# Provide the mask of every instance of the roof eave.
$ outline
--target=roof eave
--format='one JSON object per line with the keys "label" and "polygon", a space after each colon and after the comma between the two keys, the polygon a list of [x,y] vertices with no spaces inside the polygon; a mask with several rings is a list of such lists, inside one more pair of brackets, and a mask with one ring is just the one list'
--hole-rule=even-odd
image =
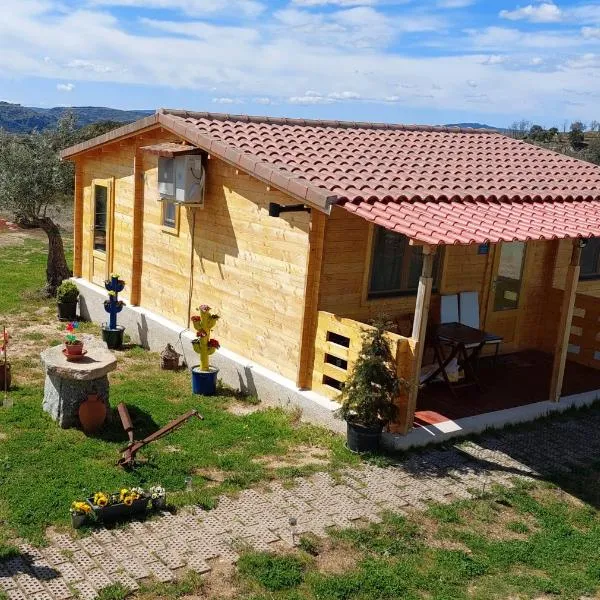
{"label": "roof eave", "polygon": [[[276,188],[306,204],[330,215],[332,205],[337,201],[337,197],[325,189],[312,185],[304,180],[292,177],[283,171],[264,162],[250,154],[241,152],[220,142],[214,140],[192,128],[187,127],[181,123],[181,117],[172,115],[164,112],[158,112],[159,123],[170,131],[230,165],[247,173],[269,186]],[[260,164],[261,169],[249,168],[249,163]]]}
{"label": "roof eave", "polygon": [[137,121],[122,126],[108,132],[62,150],[59,157],[63,160],[71,160],[83,153],[87,152],[105,144],[114,142],[127,137],[154,126],[159,123],[159,112],[158,112]]}

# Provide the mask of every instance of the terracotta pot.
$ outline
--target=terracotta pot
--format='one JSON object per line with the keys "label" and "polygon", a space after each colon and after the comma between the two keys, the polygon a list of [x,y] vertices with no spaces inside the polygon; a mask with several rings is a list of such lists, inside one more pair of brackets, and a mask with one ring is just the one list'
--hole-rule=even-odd
{"label": "terracotta pot", "polygon": [[80,341],[75,343],[65,343],[66,353],[70,356],[75,356],[83,354],[83,342]]}
{"label": "terracotta pot", "polygon": [[92,433],[100,429],[106,418],[107,411],[105,403],[99,398],[97,394],[90,394],[86,400],[79,406],[79,418],[82,428],[85,433]]}
{"label": "terracotta pot", "polygon": [[[11,386],[11,367],[10,363],[7,364],[5,370],[5,364],[2,360],[0,363],[0,392],[3,392],[5,390],[9,390]],[[6,377],[4,376],[6,372]]]}

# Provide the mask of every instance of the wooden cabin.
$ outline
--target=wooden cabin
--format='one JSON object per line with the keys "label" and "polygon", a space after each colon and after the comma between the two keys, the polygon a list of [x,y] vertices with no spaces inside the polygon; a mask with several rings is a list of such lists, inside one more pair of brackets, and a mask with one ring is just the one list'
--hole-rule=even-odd
{"label": "wooden cabin", "polygon": [[[304,388],[334,399],[359,353],[361,333],[372,319],[385,315],[399,374],[410,384],[399,402],[401,416],[394,430],[407,433],[419,419],[451,412],[462,403],[471,414],[539,400],[558,400],[564,394],[600,388],[600,237],[600,186],[600,168],[487,130],[313,121],[197,113],[160,109],[156,114],[65,150],[62,157],[75,163],[75,233],[74,276],[100,286],[116,270],[128,283],[126,301],[186,328],[197,305],[207,303],[222,315],[217,331],[221,346]],[[440,320],[441,297],[476,291],[480,329],[502,336],[499,364],[482,366],[484,392],[458,401],[437,384],[420,388],[422,367],[432,361],[427,332]],[[159,169],[185,157],[195,157],[204,171],[202,201],[181,201],[159,193]]]}

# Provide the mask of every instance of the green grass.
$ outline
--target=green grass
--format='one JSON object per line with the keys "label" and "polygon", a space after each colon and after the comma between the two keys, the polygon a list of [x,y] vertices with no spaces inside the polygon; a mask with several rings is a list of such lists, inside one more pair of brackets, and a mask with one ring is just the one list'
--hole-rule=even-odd
{"label": "green grass", "polygon": [[308,563],[306,559],[299,555],[278,555],[259,552],[249,552],[241,556],[238,562],[238,569],[241,574],[255,581],[270,591],[284,590],[297,587],[303,582]]}
{"label": "green grass", "polygon": [[2,292],[0,296],[0,314],[13,312],[22,310],[24,301],[30,309],[48,302],[41,297],[40,290],[45,286],[46,252],[47,245],[36,239],[26,239],[23,245],[19,245],[0,248],[0,269],[3,274],[2,281]]}
{"label": "green grass", "polygon": [[[161,371],[159,356],[136,347],[118,353],[119,370],[111,375],[111,405],[113,410],[119,402],[127,403],[134,423],[136,438],[140,439],[192,408],[197,408],[206,420],[193,420],[177,431],[139,452],[140,465],[130,473],[115,465],[127,440],[117,414],[98,436],[88,437],[77,429],[61,430],[42,409],[43,379],[38,354],[56,335],[49,332],[45,341],[34,332],[22,337],[39,343],[29,354],[12,354],[15,389],[10,393],[15,407],[0,412],[0,553],[10,551],[13,536],[22,536],[36,543],[43,542],[45,529],[50,525],[66,526],[69,522],[69,508],[73,500],[84,498],[99,490],[110,492],[126,486],[148,486],[159,484],[166,488],[169,502],[174,508],[192,503],[211,508],[219,494],[235,492],[261,481],[298,475],[296,469],[281,473],[256,459],[269,455],[283,456],[299,444],[323,447],[331,457],[330,463],[319,468],[333,468],[358,461],[344,447],[342,438],[317,427],[298,424],[297,415],[278,409],[259,410],[247,415],[236,415],[226,410],[229,404],[239,401],[230,390],[221,389],[216,397],[204,398],[192,395],[188,372]],[[45,245],[35,240],[25,240],[25,247],[3,248],[0,254],[0,272],[10,272],[15,275],[8,279],[8,292],[0,295],[0,316],[15,311],[8,321],[52,321],[54,313],[34,314],[36,307],[44,304],[32,294],[43,285]],[[224,481],[215,483],[209,475],[216,470],[225,474]],[[81,331],[97,333],[97,325],[81,324]],[[193,491],[184,491],[184,479],[192,476]],[[19,336],[19,330],[15,324],[12,335]]]}
{"label": "green grass", "polygon": [[[275,571],[275,583],[279,574],[288,572],[287,562],[276,570],[273,555],[253,553],[249,563],[242,563],[239,598],[291,600],[394,600],[400,598],[408,600],[491,600],[511,598],[536,598],[550,596],[563,599],[594,597],[600,590],[600,513],[592,507],[564,501],[556,490],[548,486],[534,489],[518,486],[512,490],[497,489],[486,497],[457,503],[444,510],[430,510],[424,514],[405,517],[388,513],[382,523],[358,529],[334,531],[326,544],[330,547],[323,552],[346,552],[355,555],[355,565],[336,573],[322,572],[312,560],[302,562],[307,555],[300,549],[296,552],[305,570],[298,569],[285,586],[272,585],[271,573]],[[501,535],[502,523],[508,523],[505,536]]]}

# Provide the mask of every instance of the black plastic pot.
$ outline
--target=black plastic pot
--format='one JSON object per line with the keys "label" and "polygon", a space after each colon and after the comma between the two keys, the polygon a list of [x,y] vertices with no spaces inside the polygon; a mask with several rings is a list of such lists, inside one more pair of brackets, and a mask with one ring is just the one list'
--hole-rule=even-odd
{"label": "black plastic pot", "polygon": [[102,330],[102,339],[107,345],[109,349],[119,349],[122,347],[125,327],[119,326],[115,329],[111,329],[103,325]]}
{"label": "black plastic pot", "polygon": [[374,453],[378,452],[383,425],[379,425],[374,427],[366,427],[357,423],[347,422],[347,448],[353,452],[360,453]]}
{"label": "black plastic pot", "polygon": [[75,321],[77,318],[77,301],[73,302],[57,302],[58,316],[59,320],[64,321]]}
{"label": "black plastic pot", "polygon": [[136,515],[143,513],[147,510],[147,506],[149,501],[149,497],[142,497],[132,502],[131,506],[123,503],[119,503],[103,507],[94,506],[91,498],[87,500],[91,505],[98,519],[105,523],[120,520],[124,520]]}

